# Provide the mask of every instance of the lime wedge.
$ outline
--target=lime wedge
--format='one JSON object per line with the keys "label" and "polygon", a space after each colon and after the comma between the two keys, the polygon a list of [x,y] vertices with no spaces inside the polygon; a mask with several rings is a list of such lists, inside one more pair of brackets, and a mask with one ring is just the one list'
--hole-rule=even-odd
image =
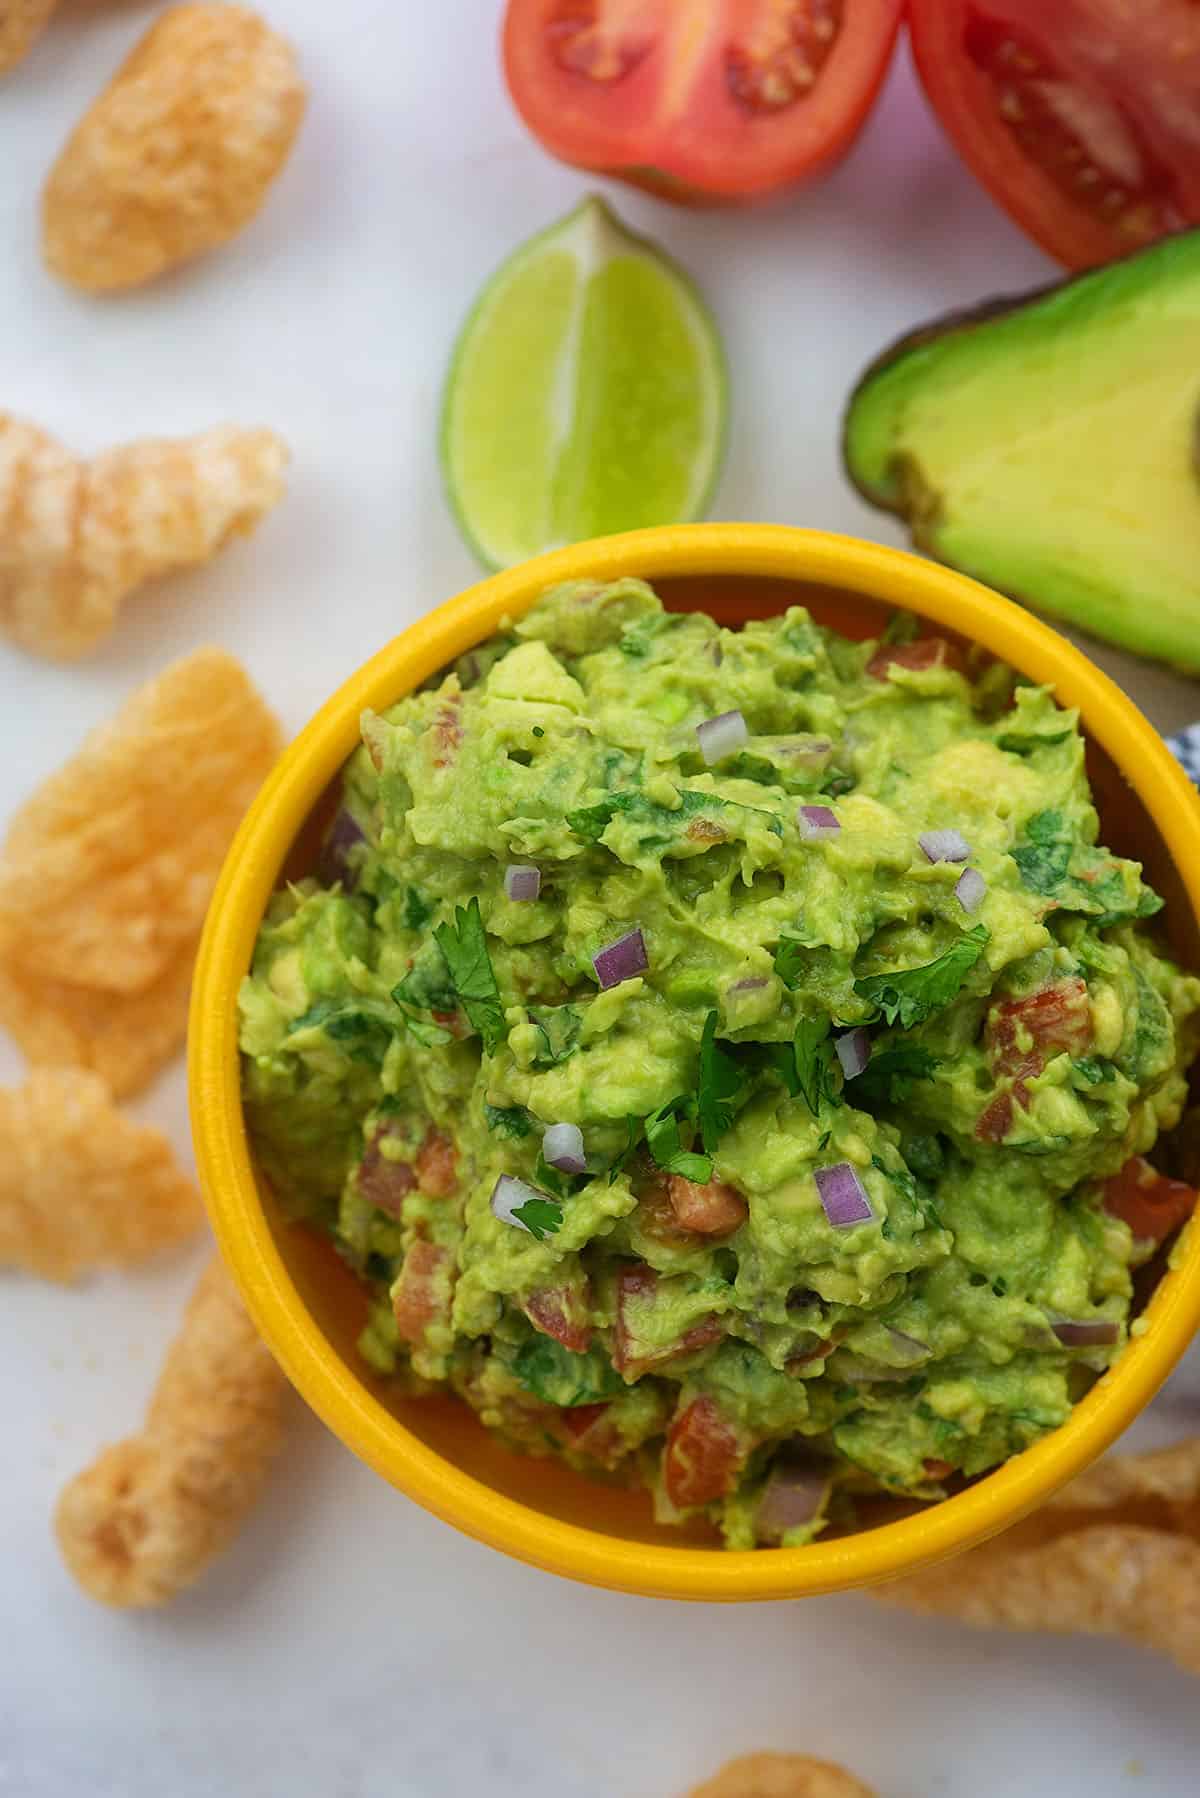
{"label": "lime wedge", "polygon": [[727,385],[725,358],[715,320],[691,280],[652,244],[626,230],[601,198],[591,196],[567,216],[523,245],[498,270],[478,297],[456,344],[442,403],[442,457],[448,497],[468,542],[485,565],[498,569],[564,543],[641,526],[693,520],[705,512],[719,471],[725,436]]}

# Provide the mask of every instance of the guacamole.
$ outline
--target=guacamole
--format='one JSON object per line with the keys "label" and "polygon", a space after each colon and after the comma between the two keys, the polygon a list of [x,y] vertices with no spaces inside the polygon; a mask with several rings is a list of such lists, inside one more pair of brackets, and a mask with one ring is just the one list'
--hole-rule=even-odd
{"label": "guacamole", "polygon": [[897,619],[881,642],[857,644],[816,626],[803,609],[727,631],[702,614],[667,614],[648,585],[556,587],[524,618],[383,715],[367,713],[316,873],[273,897],[240,998],[245,1100],[258,1159],[290,1213],[329,1234],[365,1288],[361,1354],[376,1372],[416,1393],[448,1385],[512,1446],[650,1488],[662,1519],[710,1518],[733,1548],[802,1542],[880,1493],[933,1501],[1059,1426],[1128,1337],[1132,1270],[1154,1245],[1120,1195],[1157,1179],[1141,1158],[1179,1117],[1200,1017],[1200,984],[1168,960],[1149,921],[1161,905],[1137,866],[1100,847],[1076,716],[1004,669]]}

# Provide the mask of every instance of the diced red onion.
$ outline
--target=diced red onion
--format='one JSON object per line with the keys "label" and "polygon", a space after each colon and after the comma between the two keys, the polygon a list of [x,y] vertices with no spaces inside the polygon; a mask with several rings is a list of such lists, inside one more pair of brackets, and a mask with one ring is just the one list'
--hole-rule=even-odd
{"label": "diced red onion", "polygon": [[859,1027],[845,1032],[835,1039],[835,1049],[844,1074],[847,1081],[854,1079],[864,1071],[871,1057],[871,1044],[867,1029]]}
{"label": "diced red onion", "polygon": [[969,844],[957,829],[947,828],[924,832],[918,838],[919,844],[930,863],[943,862],[953,863],[966,861],[971,853]]}
{"label": "diced red onion", "polygon": [[740,710],[732,710],[704,721],[696,727],[696,733],[702,755],[706,765],[712,766],[729,756],[744,745],[749,737],[748,727]]}
{"label": "diced red onion", "polygon": [[932,1351],[928,1345],[906,1333],[889,1327],[888,1332],[889,1347],[902,1358],[906,1367],[914,1366],[930,1358]]}
{"label": "diced red onion", "polygon": [[953,891],[966,912],[972,913],[977,909],[987,892],[987,884],[983,876],[975,868],[965,868],[959,878]]}
{"label": "diced red onion", "polygon": [[755,1510],[755,1532],[759,1541],[768,1545],[779,1542],[787,1532],[810,1524],[822,1512],[830,1487],[829,1469],[819,1462],[798,1460],[778,1462],[772,1469]]}
{"label": "diced red onion", "polygon": [[795,767],[820,771],[826,766],[833,753],[833,743],[829,738],[800,736],[776,741],[775,750],[779,757]]}
{"label": "diced red onion", "polygon": [[649,965],[643,934],[640,929],[635,929],[598,951],[591,959],[601,989],[606,990],[646,971]]}
{"label": "diced red onion", "polygon": [[578,1126],[568,1123],[557,1123],[548,1127],[544,1133],[542,1145],[543,1158],[548,1165],[568,1174],[586,1174],[588,1170],[582,1133]]}
{"label": "diced red onion", "polygon": [[540,895],[541,877],[540,871],[534,866],[518,864],[513,864],[506,867],[504,878],[504,890],[507,897],[513,902],[530,902],[536,900]]}
{"label": "diced red onion", "polygon": [[350,867],[347,859],[349,851],[357,844],[365,840],[363,831],[350,812],[343,807],[337,813],[322,846],[318,866],[318,876],[322,883],[330,886],[340,881],[347,892],[352,892],[357,884],[357,870]]}
{"label": "diced red onion", "polygon": [[818,1168],[814,1174],[822,1206],[829,1223],[838,1229],[874,1220],[874,1213],[858,1174],[851,1164],[844,1162],[828,1167]]}
{"label": "diced red onion", "polygon": [[820,805],[801,805],[797,811],[797,825],[802,839],[808,841],[824,840],[835,836],[841,831],[841,824],[831,807]]}
{"label": "diced red onion", "polygon": [[768,984],[768,976],[753,976],[744,978],[732,984],[728,990],[729,995],[764,989]]}
{"label": "diced red onion", "polygon": [[1061,1344],[1069,1348],[1080,1348],[1114,1345],[1119,1339],[1119,1324],[1114,1320],[1092,1319],[1051,1321],[1051,1330]]}
{"label": "diced red onion", "polygon": [[548,1195],[511,1175],[501,1175],[496,1181],[490,1200],[491,1213],[502,1221],[532,1234],[523,1220],[512,1214],[531,1200],[546,1199]]}

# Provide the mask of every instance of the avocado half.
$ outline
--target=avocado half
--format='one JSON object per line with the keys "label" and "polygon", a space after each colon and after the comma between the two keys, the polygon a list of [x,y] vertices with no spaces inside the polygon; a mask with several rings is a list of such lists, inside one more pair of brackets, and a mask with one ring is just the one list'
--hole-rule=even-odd
{"label": "avocado half", "polygon": [[924,552],[1101,637],[1192,673],[1200,672],[1200,493],[1196,456],[1200,371],[1200,229],[1168,238],[1126,259],[1029,294],[951,314],[903,338],[872,364],[851,395],[844,421],[843,456],[849,477],[867,499],[902,516]]}

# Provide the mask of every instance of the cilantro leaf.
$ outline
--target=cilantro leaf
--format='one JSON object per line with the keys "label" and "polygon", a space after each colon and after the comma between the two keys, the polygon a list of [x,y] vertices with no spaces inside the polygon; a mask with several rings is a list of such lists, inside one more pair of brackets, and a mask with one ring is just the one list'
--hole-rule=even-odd
{"label": "cilantro leaf", "polygon": [[1062,909],[1092,916],[1098,930],[1127,919],[1152,916],[1163,906],[1160,898],[1142,883],[1134,866],[1074,837],[1060,811],[1049,809],[1033,815],[1025,825],[1025,841],[1010,851],[1026,888],[1052,900]]}
{"label": "cilantro leaf", "polygon": [[867,1102],[901,1104],[907,1099],[915,1081],[929,1079],[939,1064],[938,1059],[922,1046],[915,1043],[901,1043],[873,1054],[867,1066],[854,1082],[854,1094]]}
{"label": "cilantro leaf", "polygon": [[631,1115],[626,1119],[627,1131],[626,1142],[610,1166],[608,1173],[608,1185],[612,1185],[621,1173],[635,1149],[640,1138],[642,1129],[642,1120],[635,1115]]}
{"label": "cilantro leaf", "polygon": [[512,1373],[522,1386],[544,1402],[563,1408],[592,1404],[623,1391],[624,1382],[600,1350],[577,1353],[544,1334],[539,1334],[522,1344],[512,1362]]}
{"label": "cilantro leaf", "polygon": [[715,1034],[718,1017],[716,1010],[710,1010],[706,1017],[701,1036],[697,1100],[698,1117],[704,1150],[711,1156],[720,1139],[731,1126],[735,1113],[735,1101],[745,1084],[742,1072],[736,1061],[716,1045]]}
{"label": "cilantro leaf", "polygon": [[499,1108],[486,1103],[483,1108],[485,1120],[488,1129],[502,1138],[513,1140],[521,1140],[529,1136],[533,1126],[528,1113],[524,1107]]}
{"label": "cilantro leaf", "polygon": [[793,990],[799,985],[804,973],[806,957],[806,947],[797,938],[781,937],[774,954],[774,969],[789,990]]}
{"label": "cilantro leaf", "polygon": [[419,951],[409,971],[391,991],[392,998],[398,1004],[411,1006],[420,1010],[450,1012],[457,1008],[458,999],[443,953],[435,944],[428,944]]}
{"label": "cilantro leaf", "polygon": [[854,991],[881,1010],[890,1026],[899,1021],[903,1029],[911,1028],[951,1002],[984,952],[991,933],[985,925],[979,924],[960,935],[958,941],[929,964],[856,978]]}
{"label": "cilantro leaf", "polygon": [[680,1132],[680,1113],[686,1118],[690,1113],[690,1102],[685,1096],[671,1101],[644,1119],[645,1138],[652,1158],[659,1167],[699,1184],[705,1184],[711,1179],[713,1170],[711,1157],[683,1149]]}
{"label": "cilantro leaf", "polygon": [[489,953],[478,898],[474,896],[466,908],[456,907],[454,920],[441,923],[434,930],[434,937],[444,957],[455,991],[472,1026],[480,1033],[487,1053],[495,1053],[506,1035],[504,1010]]}
{"label": "cilantro leaf", "polygon": [[658,831],[667,830],[670,835],[676,834],[679,825],[701,813],[713,815],[725,809],[727,803],[715,795],[677,788],[679,807],[671,808],[655,803],[638,790],[627,790],[613,793],[594,805],[573,810],[566,814],[566,821],[573,832],[591,842],[597,842],[613,818],[620,814],[630,815],[635,822],[648,824]]}
{"label": "cilantro leaf", "polygon": [[834,1106],[843,1102],[833,1077],[834,1047],[830,1034],[830,1019],[826,1016],[811,1018],[803,1016],[797,1020],[793,1041],[793,1054],[798,1088],[814,1117],[819,1116],[823,1099]]}
{"label": "cilantro leaf", "polygon": [[513,1208],[511,1215],[523,1223],[536,1240],[541,1241],[548,1235],[556,1234],[563,1224],[563,1207],[557,1200],[535,1197],[524,1202],[521,1206]]}
{"label": "cilantro leaf", "polygon": [[578,1047],[582,1026],[582,1018],[578,1008],[565,1004],[536,1013],[530,1010],[529,1019],[539,1033],[540,1043],[533,1059],[533,1068],[540,1069],[556,1066],[568,1059]]}
{"label": "cilantro leaf", "polygon": [[1072,1066],[1076,1073],[1082,1077],[1089,1086],[1113,1082],[1115,1070],[1111,1061],[1106,1059],[1090,1057],[1083,1057],[1073,1060]]}
{"label": "cilantro leaf", "polygon": [[329,999],[316,1001],[309,1010],[288,1025],[288,1034],[292,1035],[313,1028],[320,1028],[330,1041],[337,1043],[348,1059],[376,1068],[380,1068],[395,1034],[389,1023],[374,1013],[363,1008]]}
{"label": "cilantro leaf", "polygon": [[402,918],[403,926],[413,930],[420,930],[429,920],[433,916],[434,906],[428,902],[415,886],[409,885],[405,890]]}

